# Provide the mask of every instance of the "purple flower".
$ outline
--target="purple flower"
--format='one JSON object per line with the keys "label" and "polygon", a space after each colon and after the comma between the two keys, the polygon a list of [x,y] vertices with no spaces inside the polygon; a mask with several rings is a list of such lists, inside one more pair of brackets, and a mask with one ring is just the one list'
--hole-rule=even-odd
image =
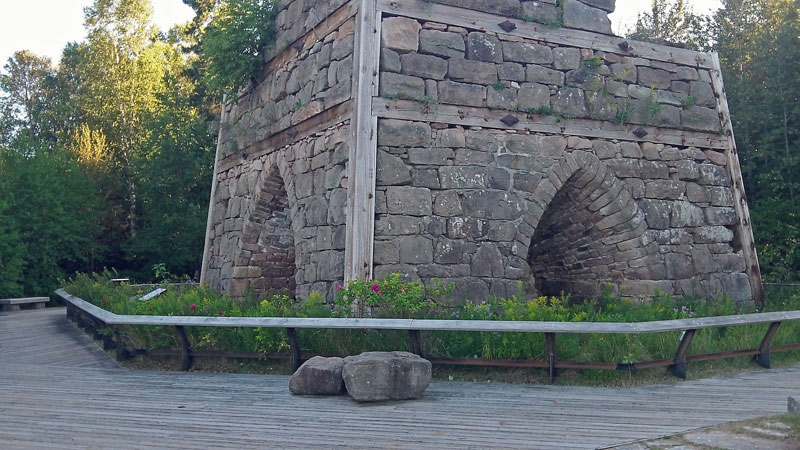
{"label": "purple flower", "polygon": [[373,283],[370,288],[370,290],[380,296],[382,296],[383,295],[379,288],[379,287],[378,283]]}
{"label": "purple flower", "polygon": [[337,287],[337,291],[341,291],[343,288],[343,286],[342,285],[338,285]]}
{"label": "purple flower", "polygon": [[195,304],[191,304],[189,307],[189,309],[194,311],[195,309],[196,311],[196,306]]}

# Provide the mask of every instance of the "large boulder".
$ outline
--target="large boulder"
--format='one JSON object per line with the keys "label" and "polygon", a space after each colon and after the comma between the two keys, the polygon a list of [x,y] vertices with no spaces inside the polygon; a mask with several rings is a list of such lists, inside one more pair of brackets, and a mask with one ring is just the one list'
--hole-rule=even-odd
{"label": "large boulder", "polygon": [[289,387],[291,393],[299,395],[339,395],[344,393],[344,385],[342,375],[344,364],[344,360],[338,357],[324,358],[326,357],[315,356],[303,364],[292,376],[290,380]]}
{"label": "large boulder", "polygon": [[355,400],[360,402],[415,399],[420,397],[431,381],[431,363],[417,355],[406,352],[368,352],[355,356],[351,356],[344,359],[344,368],[342,374],[348,394]]}

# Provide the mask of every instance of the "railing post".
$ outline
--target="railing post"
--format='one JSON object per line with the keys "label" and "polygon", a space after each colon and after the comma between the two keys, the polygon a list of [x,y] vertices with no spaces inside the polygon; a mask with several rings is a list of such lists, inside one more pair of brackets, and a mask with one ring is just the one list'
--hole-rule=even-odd
{"label": "railing post", "polygon": [[298,337],[297,332],[295,328],[288,328],[286,329],[288,336],[291,349],[291,359],[290,359],[293,373],[300,368],[301,364],[301,351]]}
{"label": "railing post", "polygon": [[770,350],[772,341],[781,323],[782,322],[772,322],[760,344],[758,349],[758,353],[754,358],[755,362],[760,366],[768,369],[771,367]]}
{"label": "railing post", "polygon": [[110,328],[114,338],[114,345],[116,356],[117,361],[124,361],[128,360],[131,356],[127,350],[124,341],[120,332],[117,326],[111,326]]}
{"label": "railing post", "polygon": [[181,345],[182,363],[182,371],[189,371],[193,364],[193,358],[190,343],[183,326],[175,326]]}
{"label": "railing post", "polygon": [[413,353],[423,358],[423,347],[421,339],[421,334],[419,330],[408,330],[409,334],[412,352]]}
{"label": "railing post", "polygon": [[684,332],[680,343],[673,360],[673,364],[669,366],[668,370],[675,376],[682,379],[686,379],[687,361],[686,356],[693,337],[697,330],[691,329]]}
{"label": "railing post", "polygon": [[556,344],[555,333],[545,333],[546,347],[546,354],[548,365],[548,371],[549,379],[552,384],[557,376],[555,367],[556,359]]}

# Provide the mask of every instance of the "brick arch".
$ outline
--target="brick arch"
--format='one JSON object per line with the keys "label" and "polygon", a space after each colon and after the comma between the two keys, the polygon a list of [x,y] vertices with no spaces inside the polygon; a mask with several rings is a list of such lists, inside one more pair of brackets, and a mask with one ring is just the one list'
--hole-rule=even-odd
{"label": "brick arch", "polygon": [[629,273],[635,272],[637,261],[658,249],[648,245],[643,236],[647,227],[642,212],[623,181],[614,174],[613,170],[591,153],[577,152],[566,155],[542,180],[537,189],[539,204],[528,221],[534,229],[530,237],[527,258],[534,287],[540,294],[557,295],[563,290],[579,297],[587,297],[599,294],[604,284],[629,279]]}
{"label": "brick arch", "polygon": [[288,291],[293,294],[296,288],[296,269],[295,238],[292,223],[292,201],[287,192],[287,186],[277,164],[264,168],[257,183],[244,220],[239,247],[233,270],[234,278],[232,293],[235,297],[245,296],[251,288],[257,295],[272,291]]}

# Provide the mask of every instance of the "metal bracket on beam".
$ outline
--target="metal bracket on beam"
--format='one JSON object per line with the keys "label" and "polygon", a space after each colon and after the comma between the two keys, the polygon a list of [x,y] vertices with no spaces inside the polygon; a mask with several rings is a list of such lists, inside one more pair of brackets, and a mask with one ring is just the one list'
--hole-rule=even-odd
{"label": "metal bracket on beam", "polygon": [[759,353],[754,357],[755,362],[760,366],[769,369],[771,366],[770,354],[771,344],[778,329],[782,322],[772,322],[760,344],[758,350]]}
{"label": "metal bracket on beam", "polygon": [[548,373],[551,384],[552,382],[553,384],[557,375],[555,367],[556,361],[556,342],[555,333],[545,333],[546,349],[546,354],[548,365]]}
{"label": "metal bracket on beam", "polygon": [[697,330],[693,329],[684,331],[681,341],[674,357],[672,366],[671,364],[668,369],[670,373],[679,378],[684,379],[686,378],[687,363],[686,355],[687,356],[688,349]]}
{"label": "metal bracket on beam", "polygon": [[297,332],[295,328],[286,328],[287,333],[289,340],[291,351],[291,359],[292,373],[298,370],[302,363],[301,358],[301,351]]}
{"label": "metal bracket on beam", "polygon": [[178,335],[181,344],[182,366],[182,371],[189,371],[193,364],[193,357],[189,339],[186,334],[185,330],[183,326],[175,326],[176,331]]}

